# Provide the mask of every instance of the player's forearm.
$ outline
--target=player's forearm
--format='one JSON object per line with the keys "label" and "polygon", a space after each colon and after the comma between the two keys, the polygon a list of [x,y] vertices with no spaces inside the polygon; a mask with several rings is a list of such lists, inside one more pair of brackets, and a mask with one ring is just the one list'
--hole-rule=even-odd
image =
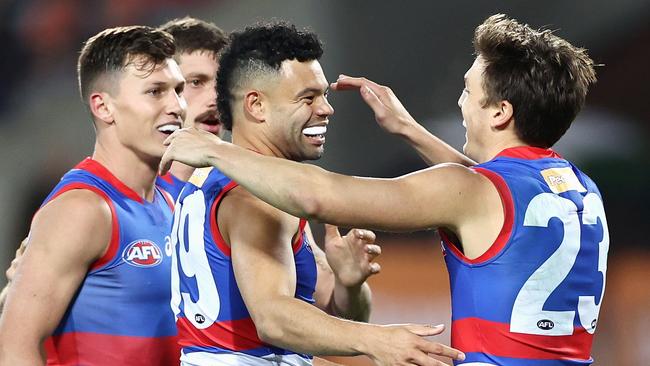
{"label": "player's forearm", "polygon": [[441,163],[456,163],[468,166],[472,166],[476,164],[475,162],[455,149],[439,138],[432,134],[421,125],[415,122],[401,129],[399,135],[410,145],[414,148],[427,164],[431,166]]}
{"label": "player's forearm", "polygon": [[347,287],[336,281],[336,282],[329,308],[331,309],[332,315],[352,320],[366,322],[368,321],[371,311],[371,290],[368,284],[364,282],[361,286]]}
{"label": "player's forearm", "polygon": [[294,298],[285,297],[265,303],[264,309],[253,318],[261,340],[276,346],[289,349],[295,352],[317,355],[327,355],[350,356],[364,354],[368,348],[365,339],[371,332],[373,326],[336,318],[325,313],[314,306]]}
{"label": "player's forearm", "polygon": [[45,355],[43,354],[41,345],[42,341],[40,338],[31,337],[27,337],[20,331],[14,332],[5,330],[5,324],[10,320],[6,319],[1,319],[0,324],[0,366],[26,366],[43,365],[45,362]]}

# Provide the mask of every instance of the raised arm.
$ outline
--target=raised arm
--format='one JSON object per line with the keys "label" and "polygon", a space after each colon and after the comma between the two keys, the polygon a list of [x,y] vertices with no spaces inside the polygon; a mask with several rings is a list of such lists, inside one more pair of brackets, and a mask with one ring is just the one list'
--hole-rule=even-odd
{"label": "raised arm", "polygon": [[230,244],[235,276],[243,298],[256,326],[260,339],[267,343],[302,353],[317,355],[368,355],[380,365],[405,364],[409,362],[419,365],[444,365],[428,356],[428,352],[455,358],[459,352],[425,340],[419,336],[437,334],[441,329],[424,326],[377,326],[338,319],[325,313],[314,306],[294,297],[296,286],[296,276],[290,242],[298,227],[298,220],[287,215],[255,199],[242,189],[236,188],[221,203],[220,209],[229,214],[218,218],[224,237]]}
{"label": "raised arm", "polygon": [[41,344],[53,331],[58,324],[84,277],[90,265],[105,252],[111,236],[111,214],[108,205],[93,192],[81,190],[74,190],[63,194],[42,208],[35,217],[30,232],[29,243],[11,285],[5,309],[0,319],[0,365],[33,365],[44,364],[45,356]]}
{"label": "raised arm", "polygon": [[400,137],[416,150],[426,163],[431,166],[441,163],[456,163],[467,166],[474,166],[475,162],[432,134],[416,121],[404,107],[392,90],[388,87],[380,85],[365,78],[351,77],[344,75],[340,75],[337,81],[331,84],[332,90],[359,90],[363,99],[374,112],[377,123],[386,131]]}

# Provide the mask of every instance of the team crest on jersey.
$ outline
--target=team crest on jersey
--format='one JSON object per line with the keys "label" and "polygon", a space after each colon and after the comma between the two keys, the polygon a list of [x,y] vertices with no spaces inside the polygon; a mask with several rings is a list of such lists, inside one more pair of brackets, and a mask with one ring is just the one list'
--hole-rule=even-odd
{"label": "team crest on jersey", "polygon": [[152,241],[142,239],[131,242],[122,253],[122,259],[129,264],[138,267],[154,267],[161,263],[163,259],[162,252],[158,246]]}

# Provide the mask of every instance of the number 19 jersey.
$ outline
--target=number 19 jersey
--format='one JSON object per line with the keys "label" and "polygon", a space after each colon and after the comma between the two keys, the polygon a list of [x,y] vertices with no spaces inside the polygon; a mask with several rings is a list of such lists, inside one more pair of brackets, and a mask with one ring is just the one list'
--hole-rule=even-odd
{"label": "number 19 jersey", "polygon": [[492,181],[499,193],[504,207],[504,225],[496,240],[485,254],[475,259],[466,258],[441,230],[443,249],[449,273],[452,299],[452,346],[466,353],[466,365],[566,366],[592,364],[590,352],[604,290],[609,236],[601,195],[592,180],[570,163],[550,150],[530,147],[518,147],[504,150],[491,161],[478,165],[473,169]]}
{"label": "number 19 jersey", "polygon": [[[197,169],[181,192],[176,207],[172,232],[172,309],[175,313],[180,342],[182,349],[181,360],[184,365],[311,365],[311,357],[263,343],[257,336],[257,332],[237,285],[230,255],[230,248],[221,236],[216,219],[219,205],[224,196],[237,185],[215,168]],[[301,220],[297,238],[292,245],[297,277],[295,297],[310,303],[314,302],[313,295],[317,277],[315,260],[310,246],[303,231],[306,221]]]}

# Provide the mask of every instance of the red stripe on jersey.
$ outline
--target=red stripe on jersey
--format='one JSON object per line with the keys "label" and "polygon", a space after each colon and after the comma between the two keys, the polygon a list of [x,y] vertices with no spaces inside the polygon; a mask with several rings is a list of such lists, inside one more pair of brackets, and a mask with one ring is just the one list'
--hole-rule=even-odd
{"label": "red stripe on jersey", "polygon": [[562,159],[561,156],[551,149],[547,149],[529,146],[521,146],[505,149],[496,155],[496,157],[501,157],[499,156],[517,158],[529,160],[533,160],[547,158],[557,158]]}
{"label": "red stripe on jersey", "polygon": [[231,181],[221,191],[218,196],[214,200],[210,209],[210,215],[209,219],[210,225],[210,230],[212,234],[212,238],[215,243],[220,251],[229,258],[231,255],[231,250],[230,248],[223,238],[220,232],[218,225],[216,213],[217,208],[221,200],[222,200],[226,193],[238,186],[237,182]]}
{"label": "red stripe on jersey", "polygon": [[304,235],[304,229],[307,223],[308,222],[304,219],[300,219],[299,223],[299,227],[296,239],[295,240],[292,244],[292,247],[294,255],[300,250]]}
{"label": "red stripe on jersey", "polygon": [[140,203],[144,203],[144,199],[133,190],[116,177],[105,167],[97,161],[90,158],[86,158],[75,167],[77,169],[81,169],[89,172],[101,178],[111,184],[119,191],[127,197]]}
{"label": "red stripe on jersey", "polygon": [[509,331],[509,324],[489,321],[477,318],[467,318],[459,320],[452,321],[451,346],[466,353],[473,352],[483,353],[501,357],[506,357],[528,359],[543,359],[586,360],[590,359],[590,351],[592,346],[593,336],[581,327],[575,327],[573,335],[563,336],[534,335],[530,334],[514,333]]}
{"label": "red stripe on jersey", "polygon": [[167,172],[167,173],[163,175],[159,175],[159,177],[165,181],[170,184],[173,184],[174,182],[172,176],[173,175],[169,172]]}
{"label": "red stripe on jersey", "polygon": [[47,356],[47,365],[113,365],[130,366],[151,365],[170,366],[179,364],[180,352],[177,336],[160,337],[156,338],[131,336],[119,336],[93,333],[74,332],[50,337],[44,342]]}
{"label": "red stripe on jersey", "polygon": [[495,240],[485,253],[474,259],[467,258],[448,237],[443,230],[439,230],[439,234],[446,245],[460,260],[470,264],[479,264],[487,261],[493,258],[500,253],[510,239],[514,222],[514,205],[511,192],[509,188],[502,177],[495,172],[482,168],[472,168],[487,178],[491,181],[499,193],[503,206],[504,222],[499,234]]}
{"label": "red stripe on jersey", "polygon": [[112,220],[111,237],[108,246],[104,255],[93,263],[91,267],[91,271],[99,268],[112,260],[117,252],[119,245],[119,223],[117,217],[116,210],[113,202],[107,194],[99,188],[83,183],[73,183],[64,186],[45,203],[46,204],[50,202],[62,194],[69,191],[77,189],[83,189],[91,191],[97,194],[104,199],[109,206],[111,213]]}
{"label": "red stripe on jersey", "polygon": [[217,347],[234,351],[243,351],[258,348],[266,346],[259,338],[254,323],[250,318],[217,322],[204,329],[198,329],[185,317],[179,317],[176,322],[179,333],[179,342],[182,347],[202,346],[205,347]]}
{"label": "red stripe on jersey", "polygon": [[175,209],[174,201],[172,197],[168,192],[163,189],[159,187],[157,187],[158,190],[161,194],[165,200],[167,204],[170,208],[173,213]]}

